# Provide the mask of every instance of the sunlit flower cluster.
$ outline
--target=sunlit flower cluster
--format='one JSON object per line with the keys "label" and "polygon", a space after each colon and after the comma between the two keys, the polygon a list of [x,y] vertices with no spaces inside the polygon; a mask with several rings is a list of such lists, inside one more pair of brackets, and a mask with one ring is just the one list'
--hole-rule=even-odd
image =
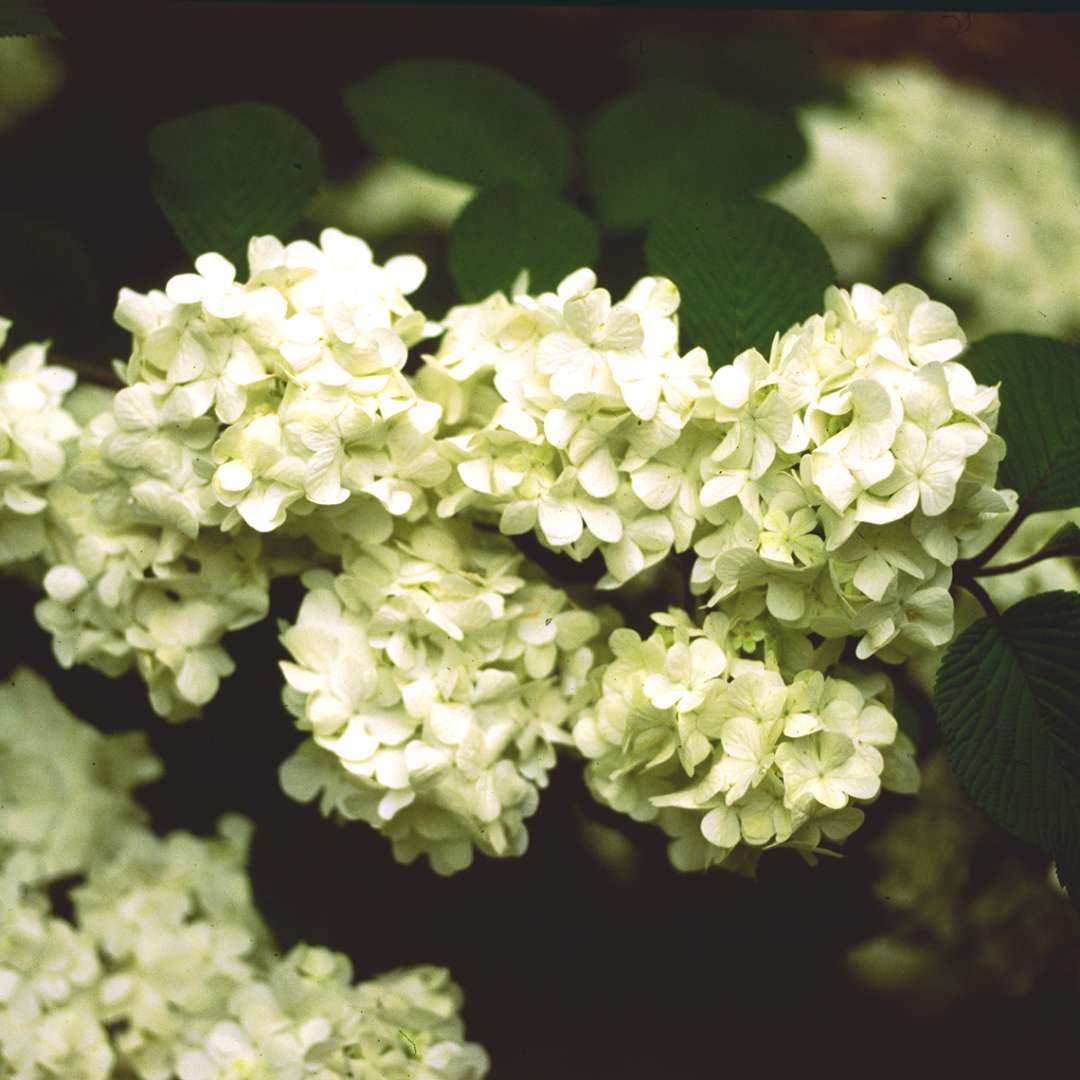
{"label": "sunlit flower cluster", "polygon": [[[29,343],[12,352],[0,366],[0,566],[40,556],[44,549],[44,512],[48,503],[45,492],[48,484],[62,474],[65,466],[65,447],[79,436],[79,425],[63,406],[64,396],[75,386],[76,375],[66,367],[46,365],[47,344]],[[4,345],[11,322],[0,317],[0,348]]]}
{"label": "sunlit flower cluster", "polygon": [[[122,289],[115,316],[134,338],[120,391],[103,399],[73,396],[58,471],[43,477],[43,592],[36,613],[64,667],[83,662],[113,676],[136,668],[159,715],[175,721],[197,716],[235,667],[222,638],[266,616],[274,577],[301,577],[307,592],[293,626],[282,624],[286,706],[308,737],[280,771],[285,791],[337,818],[366,821],[387,836],[401,862],[425,855],[440,874],[464,869],[475,854],[518,856],[559,747],[583,749],[582,711],[596,716],[628,659],[602,670],[619,616],[553,584],[509,538],[530,534],[554,553],[604,562],[600,590],[640,583],[671,554],[687,554],[688,588],[700,612],[652,637],[635,663],[669,647],[710,654],[711,702],[739,671],[800,694],[811,671],[820,715],[867,709],[882,690],[825,678],[826,660],[807,653],[808,634],[827,641],[835,660],[845,638],[857,638],[856,656],[900,660],[952,638],[951,565],[1003,519],[1014,499],[993,487],[1004,444],[996,434],[998,390],[978,385],[960,358],[967,341],[952,310],[913,287],[827,289],[822,312],[776,335],[767,357],[752,348],[730,358],[679,350],[678,291],[668,279],[644,277],[617,303],[588,268],[573,272],[553,292],[529,295],[527,278],[432,325],[405,300],[426,272],[413,255],[378,265],[364,242],[327,228],[318,245],[256,237],[249,246],[250,280],[238,283],[232,265],[212,253],[146,296]],[[689,833],[676,845],[680,864],[718,862],[732,851],[789,842],[809,848],[858,824],[855,811],[797,780],[815,753],[844,770],[850,733],[817,728],[797,736],[781,727],[768,741],[769,770],[709,792],[708,842],[691,806],[652,804],[652,795],[688,798],[681,786],[635,795],[632,810]],[[591,781],[603,800],[623,809],[626,745],[610,753],[593,740]],[[676,756],[694,785],[703,760],[724,744],[711,720]],[[766,795],[781,807],[773,833],[732,831]],[[887,760],[874,748],[869,772],[844,797],[866,801],[878,791]],[[442,336],[414,376],[404,373],[409,346]],[[654,707],[697,715],[697,689]],[[797,652],[802,661],[779,661],[769,639]],[[49,406],[62,411],[66,379]]]}
{"label": "sunlit flower cluster", "polygon": [[438,873],[451,873],[470,864],[474,847],[493,856],[520,855],[528,844],[524,820],[536,810],[538,793],[555,763],[555,746],[570,743],[569,727],[589,693],[601,618],[576,607],[564,591],[546,584],[503,537],[456,521],[403,526],[381,547],[356,546],[345,554],[342,574],[311,570],[302,578],[308,589],[297,620],[281,637],[293,660],[284,663],[286,705],[312,738],[284,765],[281,778],[288,794],[306,802],[320,793],[324,812],[367,821],[390,837],[396,858],[408,862],[425,853]]}
{"label": "sunlit flower cluster", "polygon": [[421,376],[420,387],[440,400],[453,433],[443,441],[455,461],[455,475],[437,509],[444,516],[466,509],[512,535],[534,530],[544,544],[581,560],[599,548],[609,571],[598,585],[615,588],[673,552],[696,551],[690,587],[713,605],[746,588],[762,591],[770,614],[787,625],[832,637],[858,635],[860,656],[943,645],[953,635],[950,568],[964,541],[1012,504],[992,487],[1004,446],[993,432],[998,406],[997,389],[979,386],[957,358],[967,341],[951,310],[910,285],[883,294],[865,285],[826,293],[825,312],[776,336],[768,359],[752,348],[711,371],[701,348],[680,356],[676,347],[678,294],[670,282],[645,278],[616,306],[588,270],[567,277],[555,294],[502,296],[451,311],[441,347]]}
{"label": "sunlit flower cluster", "polygon": [[479,304],[451,309],[440,347],[419,379],[420,389],[442,403],[451,432],[444,443],[456,468],[437,509],[441,517],[466,509],[512,536],[534,530],[544,545],[580,560],[599,548],[609,572],[601,584],[612,588],[690,544],[697,518],[691,491],[682,491],[677,481],[687,450],[673,451],[699,400],[709,394],[709,360],[699,347],[681,356],[678,350],[677,289],[666,279],[644,278],[617,304],[591,271],[583,268],[565,279],[555,292],[532,297],[518,290],[511,301],[500,293]]}
{"label": "sunlit flower cluster", "polygon": [[799,117],[811,149],[808,165],[779,184],[769,196],[808,223],[824,240],[844,280],[877,280],[885,271],[890,252],[921,234],[920,271],[935,288],[969,306],[964,325],[977,336],[1006,329],[1072,337],[1080,330],[1080,303],[1075,285],[1080,269],[1080,140],[1066,119],[1002,99],[986,90],[956,82],[924,66],[902,64],[853,68],[846,81],[848,105],[809,105]]}
{"label": "sunlit flower cluster", "polygon": [[[416,966],[356,984],[348,957],[302,943],[280,957],[254,904],[245,865],[253,826],[235,815],[222,818],[216,840],[176,832],[160,839],[145,826],[127,791],[159,770],[138,739],[101,736],[66,713],[41,679],[22,669],[0,693],[0,769],[5,791],[2,854],[5,888],[4,917],[0,925],[0,1073],[21,1080],[49,1076],[86,1080],[167,1080],[234,1080],[240,1076],[272,1080],[481,1080],[489,1066],[483,1049],[463,1041],[460,992],[443,969]],[[75,873],[84,879],[71,890],[72,921],[52,912],[48,886]],[[48,822],[64,837],[42,845],[42,824]],[[63,792],[49,776],[62,776]]]}
{"label": "sunlit flower cluster", "polygon": [[[258,236],[249,245],[250,280],[239,284],[233,266],[217,254],[196,259],[196,273],[180,274],[147,295],[121,289],[115,319],[133,334],[132,354],[121,370],[126,386],[82,427],[76,459],[49,496],[46,599],[38,608],[39,621],[53,634],[56,654],[63,665],[86,662],[114,675],[135,664],[149,685],[154,710],[174,721],[196,716],[234,665],[219,643],[223,635],[265,616],[274,552],[263,552],[258,533],[304,535],[314,510],[326,510],[311,527],[314,544],[324,548],[342,533],[385,540],[395,516],[422,517],[425,489],[450,473],[433,437],[440,418],[439,406],[419,399],[402,373],[408,346],[425,334],[425,319],[404,299],[424,278],[423,263],[403,255],[379,267],[364,242],[327,228],[317,245]],[[44,480],[54,479],[64,462],[62,457]]]}
{"label": "sunlit flower cluster", "polygon": [[[400,256],[379,267],[365,242],[326,228],[318,246],[303,240],[284,246],[273,237],[256,237],[249,246],[250,279],[237,283],[234,266],[217,254],[197,258],[194,272],[173,276],[164,290],[143,295],[122,289],[115,318],[133,334],[133,350],[124,372],[128,386],[118,393],[111,415],[100,419],[95,458],[124,479],[138,507],[153,519],[194,537],[202,525],[270,532],[282,525],[289,511],[301,515],[363,495],[392,515],[420,516],[424,489],[448,471],[429,441],[439,421],[438,407],[418,399],[402,372],[408,348],[425,334],[426,322],[404,297],[423,281],[425,265],[414,256]],[[139,484],[151,485],[144,499]]]}
{"label": "sunlit flower cluster", "polygon": [[671,837],[670,858],[679,869],[700,869],[720,862],[737,870],[752,870],[762,849],[784,845],[814,856],[826,841],[841,842],[863,822],[859,804],[874,800],[883,787],[911,794],[919,786],[912,745],[882,700],[889,687],[883,676],[852,681],[822,674],[837,652],[828,645],[816,652],[807,636],[779,628],[769,616],[743,600],[728,613],[713,613],[698,627],[679,609],[652,615],[656,628],[647,639],[624,627],[614,631],[609,642],[615,659],[601,670],[601,695],[574,726],[574,742],[589,761],[586,774],[590,789],[600,801],[640,821],[656,821]]}

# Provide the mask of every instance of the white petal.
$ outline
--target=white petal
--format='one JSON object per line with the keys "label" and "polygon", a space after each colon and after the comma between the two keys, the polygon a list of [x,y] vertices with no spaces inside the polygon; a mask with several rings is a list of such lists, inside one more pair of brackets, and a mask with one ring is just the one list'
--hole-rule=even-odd
{"label": "white petal", "polygon": [[548,542],[556,547],[572,544],[580,538],[583,530],[583,518],[574,503],[557,501],[545,496],[540,499],[538,516],[540,528]]}
{"label": "white petal", "polygon": [[744,371],[732,363],[718,369],[713,376],[711,384],[714,396],[724,406],[729,409],[736,410],[745,406],[749,398],[751,383],[750,379]]}
{"label": "white petal", "polygon": [[578,480],[581,486],[587,493],[595,498],[605,498],[613,494],[618,486],[618,474],[610,453],[605,446],[590,456],[579,469]]}
{"label": "white petal", "polygon": [[170,278],[165,287],[166,296],[175,303],[184,304],[200,303],[205,292],[207,283],[200,275],[192,273],[184,273]]}
{"label": "white petal", "polygon": [[604,543],[617,543],[623,536],[623,525],[622,520],[617,511],[611,507],[596,503],[583,501],[578,504],[578,508],[583,516],[586,526],[597,539]]}
{"label": "white petal", "polygon": [[867,596],[876,601],[881,601],[895,577],[895,572],[880,553],[872,552],[860,562],[853,579],[855,586]]}
{"label": "white petal", "polygon": [[738,843],[741,837],[741,833],[737,813],[728,807],[724,806],[715,808],[707,813],[702,820],[700,828],[702,835],[713,845],[723,848],[734,848]]}
{"label": "white petal", "polygon": [[650,510],[659,510],[667,506],[675,497],[682,482],[682,473],[672,467],[657,463],[651,463],[631,474],[631,485],[634,492]]}

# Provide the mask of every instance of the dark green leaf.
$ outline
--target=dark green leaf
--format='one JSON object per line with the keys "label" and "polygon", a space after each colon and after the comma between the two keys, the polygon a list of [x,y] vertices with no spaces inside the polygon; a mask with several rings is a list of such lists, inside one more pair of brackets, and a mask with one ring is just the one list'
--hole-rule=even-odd
{"label": "dark green leaf", "polygon": [[696,208],[685,206],[655,222],[647,234],[646,253],[649,271],[672,278],[681,291],[680,318],[688,343],[705,347],[714,368],[728,364],[743,350],[754,346],[767,355],[775,332],[787,330],[792,324],[822,309],[824,290],[834,281],[834,271],[827,252],[816,236],[794,216],[777,207],[749,198],[715,199]]}
{"label": "dark green leaf", "polygon": [[386,157],[396,158],[434,172],[483,187],[511,183],[557,191],[565,183],[571,162],[568,137],[557,116],[540,95],[503,72],[478,64],[442,60],[404,62],[385,67],[363,82],[348,86],[344,95],[358,127],[375,151]]}
{"label": "dark green leaf", "polygon": [[961,358],[982,384],[1000,383],[1001,407],[997,430],[1007,444],[1007,455],[1000,468],[997,486],[1016,489],[1022,500],[1030,497],[1032,511],[1067,509],[1080,505],[1080,347],[1040,336],[1024,334],[998,334],[975,343]]}
{"label": "dark green leaf", "polygon": [[573,206],[545,192],[514,187],[502,187],[481,192],[462,212],[451,231],[448,256],[451,272],[463,299],[470,302],[482,299],[497,290],[508,291],[521,269],[529,271],[529,288],[532,293],[553,289],[564,276],[580,267],[594,264],[599,250],[599,235],[595,224]]}
{"label": "dark green leaf", "polygon": [[907,735],[918,749],[922,741],[923,727],[923,720],[919,709],[913,700],[898,688],[896,692],[894,707],[894,713],[900,730]]}
{"label": "dark green leaf", "polygon": [[4,0],[0,14],[0,38],[9,36],[58,38],[62,36],[57,26],[48,14],[43,0]]}
{"label": "dark green leaf", "polygon": [[615,232],[641,228],[674,207],[703,202],[721,194],[754,193],[797,168],[806,156],[806,144],[791,115],[775,113],[728,99],[708,87],[687,82],[660,82],[645,87],[605,109],[590,126],[586,140],[586,164],[601,225]]}
{"label": "dark green leaf", "polygon": [[1044,550],[1073,549],[1080,543],[1080,526],[1070,520],[1062,525],[1053,535],[1047,543]]}
{"label": "dark green leaf", "polygon": [[[820,53],[809,39],[789,29],[773,27],[759,27],[732,37],[720,38],[710,35],[692,35],[659,28],[635,30],[623,50],[624,58],[645,77],[694,79],[732,97],[770,106],[789,106],[817,101],[844,102],[842,83],[823,68]],[[776,71],[783,71],[783,78],[777,78]]]}
{"label": "dark green leaf", "polygon": [[935,703],[947,751],[958,779],[974,801],[1001,827],[1053,855],[1075,858],[1080,854],[1080,593],[1057,591],[1025,599],[993,621],[984,617],[968,628],[947,652],[935,686]]}
{"label": "dark green leaf", "polygon": [[1069,521],[1064,524],[1056,531],[1048,542],[1046,547],[1055,548],[1063,546],[1070,546],[1080,540],[1080,527],[1075,522]]}
{"label": "dark green leaf", "polygon": [[243,271],[248,241],[253,235],[272,234],[284,239],[297,222],[324,177],[319,144],[313,135],[290,114],[274,106],[252,103],[217,107],[159,124],[149,133],[148,146],[155,167],[154,196],[188,253],[194,256],[210,251],[221,253]]}
{"label": "dark green leaf", "polygon": [[[14,322],[8,338],[8,348],[30,341],[52,340],[58,350],[81,356],[92,356],[109,338],[112,326],[108,304],[103,296],[97,267],[84,246],[62,227],[52,222],[13,214],[0,214],[0,249],[5,254],[0,266],[0,314]],[[103,366],[109,357],[102,357]]]}

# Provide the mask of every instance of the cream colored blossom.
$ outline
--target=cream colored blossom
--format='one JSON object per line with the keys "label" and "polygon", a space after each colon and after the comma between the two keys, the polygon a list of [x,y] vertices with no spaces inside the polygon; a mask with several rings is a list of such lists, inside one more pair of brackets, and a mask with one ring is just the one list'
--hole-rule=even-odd
{"label": "cream colored blossom", "polygon": [[283,782],[289,795],[307,802],[323,791],[323,811],[365,820],[387,834],[403,862],[427,853],[437,871],[448,874],[469,865],[474,848],[499,856],[522,854],[527,841],[523,820],[536,810],[538,794],[555,762],[555,745],[570,742],[568,724],[588,691],[600,619],[571,605],[565,593],[521,572],[523,560],[506,541],[462,524],[441,522],[402,528],[385,547],[346,551],[343,574],[316,571],[304,576],[308,590],[297,620],[281,637],[293,660],[281,663],[286,680],[285,703],[321,752],[304,749],[283,768]]}
{"label": "cream colored blossom", "polygon": [[801,666],[815,658],[810,642],[782,632],[768,617],[713,614],[698,628],[681,612],[653,616],[658,628],[644,641],[630,629],[616,630],[609,641],[615,659],[601,670],[599,698],[574,725],[574,742],[589,761],[586,778],[596,799],[638,820],[657,822],[672,838],[670,857],[680,870],[719,864],[751,871],[762,848],[788,844],[812,857],[825,839],[841,842],[862,820],[848,804],[874,800],[885,782],[911,791],[906,763],[913,763],[911,744],[898,736],[895,720],[875,695],[889,690],[884,682],[863,687]]}

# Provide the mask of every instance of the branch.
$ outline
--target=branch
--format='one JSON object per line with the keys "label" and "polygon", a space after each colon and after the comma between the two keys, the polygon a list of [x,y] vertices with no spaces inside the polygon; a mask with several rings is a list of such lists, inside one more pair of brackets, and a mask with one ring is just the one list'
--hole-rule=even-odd
{"label": "branch", "polygon": [[1080,544],[1074,544],[1055,547],[1049,547],[1017,561],[992,567],[982,567],[973,571],[974,576],[981,577],[1005,574],[1016,572],[1042,561],[1057,558],[1080,558]]}
{"label": "branch", "polygon": [[124,385],[111,367],[107,367],[93,363],[54,355],[50,355],[48,362],[52,365],[67,367],[78,375],[80,381],[99,385],[114,389],[121,389]]}
{"label": "branch", "polygon": [[958,578],[969,578],[993,558],[1009,542],[1032,511],[1039,493],[1049,474],[1045,474],[1040,480],[1028,493],[1020,503],[1015,513],[1002,530],[986,548],[974,556],[957,562],[954,566]]}
{"label": "branch", "polygon": [[980,583],[972,576],[955,576],[954,581],[957,586],[966,590],[975,598],[991,620],[996,622],[1000,617],[1000,613],[989,595]]}

